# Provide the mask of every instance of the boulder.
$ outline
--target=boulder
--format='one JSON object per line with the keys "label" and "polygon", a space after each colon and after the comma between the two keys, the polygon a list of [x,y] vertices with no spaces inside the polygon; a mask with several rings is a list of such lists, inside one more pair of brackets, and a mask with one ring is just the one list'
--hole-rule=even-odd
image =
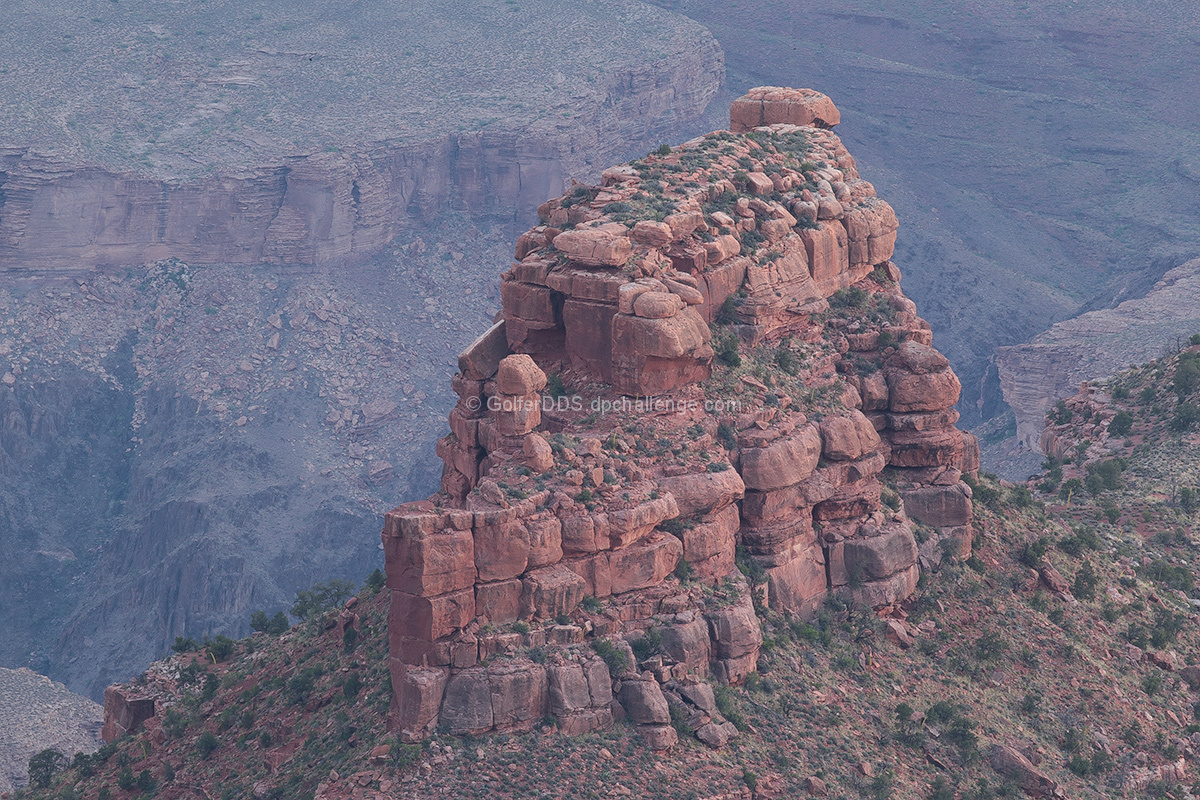
{"label": "boulder", "polygon": [[588,266],[620,267],[625,264],[632,252],[632,243],[628,237],[616,234],[615,232],[598,228],[581,228],[561,233],[552,240],[554,248],[566,255],[572,262]]}
{"label": "boulder", "polygon": [[504,358],[499,362],[496,377],[497,389],[502,395],[525,396],[540,392],[546,385],[547,379],[545,374],[538,366],[531,357],[525,354],[514,354]]}
{"label": "boulder", "polygon": [[513,622],[520,618],[522,604],[523,582],[516,578],[492,583],[480,583],[475,585],[475,605],[476,615],[494,624],[500,625]]}
{"label": "boulder", "polygon": [[546,715],[548,707],[548,683],[545,668],[539,664],[525,663],[499,662],[489,667],[487,671],[490,689],[493,724],[497,732],[512,732],[529,731]]}
{"label": "boulder", "polygon": [[406,535],[389,536],[386,529],[382,538],[387,576],[387,587],[414,595],[435,595],[470,588],[475,581],[474,543],[471,532],[446,529],[430,532],[415,529]]}
{"label": "boulder", "polygon": [[591,706],[595,708],[608,708],[613,699],[612,688],[612,679],[607,665],[601,658],[595,658],[583,664],[583,668],[591,700]]}
{"label": "boulder", "polygon": [[711,637],[715,644],[715,656],[720,659],[736,659],[751,655],[756,656],[762,643],[762,635],[760,625],[748,595],[746,593],[738,603],[706,614]]}
{"label": "boulder", "polygon": [[136,731],[145,721],[155,717],[155,701],[153,697],[134,695],[132,687],[113,685],[106,688],[104,696],[104,720],[101,732],[101,739],[107,744],[127,734]]}
{"label": "boulder", "polygon": [[917,560],[917,545],[910,526],[900,523],[892,523],[874,535],[860,536],[846,540],[844,546],[846,569],[850,575],[856,575],[865,580],[882,579],[915,565]]}
{"label": "boulder", "polygon": [[563,555],[562,540],[562,522],[548,512],[542,512],[533,517],[526,519],[525,526],[528,532],[530,548],[527,560],[527,569],[533,569],[553,564],[561,560]]}
{"label": "boulder", "polygon": [[737,728],[730,722],[717,723],[711,722],[701,726],[696,731],[696,737],[705,744],[714,749],[718,749],[726,744],[738,734]]}
{"label": "boulder", "polygon": [[626,680],[621,682],[619,700],[629,719],[638,724],[670,724],[669,706],[656,680]]}
{"label": "boulder", "polygon": [[440,713],[440,726],[453,736],[475,735],[489,731],[493,726],[492,685],[487,670],[478,667],[461,671],[448,680],[445,690],[445,696]]}
{"label": "boulder", "polygon": [[919,374],[896,370],[887,370],[886,374],[889,390],[889,409],[893,412],[906,413],[910,412],[937,411],[951,407],[957,403],[961,392],[961,385],[958,378],[952,371],[934,372]]}
{"label": "boulder", "polygon": [[530,546],[529,532],[520,520],[512,520],[507,522],[476,525],[473,532],[475,564],[478,572],[478,581],[497,581],[517,577],[527,569]]}
{"label": "boulder", "polygon": [[630,234],[633,240],[648,247],[656,248],[668,245],[674,238],[671,227],[663,222],[658,222],[650,220],[643,220],[636,223]]}
{"label": "boulder", "polygon": [[607,514],[609,541],[613,548],[625,547],[639,540],[651,532],[656,526],[664,521],[679,516],[679,509],[673,496],[669,493],[654,499],[645,501],[629,508],[614,511]]}
{"label": "boulder", "polygon": [[554,466],[554,460],[552,448],[543,437],[535,433],[530,433],[524,439],[522,450],[525,464],[533,471],[539,473],[547,471]]}
{"label": "boulder", "polygon": [[668,534],[656,533],[631,546],[613,551],[609,554],[609,562],[612,593],[618,594],[655,585],[664,580],[675,568],[682,555],[682,544],[674,537]]}
{"label": "boulder", "polygon": [[730,130],[735,133],[744,132],[757,127],[781,123],[801,126],[832,127],[840,123],[840,113],[829,97],[815,90],[765,86],[754,88],[733,102],[730,113]]}
{"label": "boulder", "polygon": [[792,433],[761,448],[746,448],[741,453],[741,475],[747,489],[760,490],[779,489],[799,482],[809,477],[818,464],[822,450],[822,441],[817,425],[809,424],[797,429]]}
{"label": "boulder", "polygon": [[815,544],[803,549],[800,555],[783,564],[766,568],[768,605],[774,610],[796,614],[805,619],[813,617],[827,595],[827,583],[823,550]]}
{"label": "boulder", "polygon": [[709,662],[711,658],[711,642],[707,625],[702,618],[697,617],[690,621],[662,627],[662,644],[663,652],[676,662],[687,665],[689,671],[702,675],[707,674]]}
{"label": "boulder", "polygon": [[741,476],[736,470],[728,469],[717,472],[698,472],[675,476],[665,476],[658,479],[659,486],[672,495],[677,506],[679,516],[687,518],[703,515],[724,507],[743,497],[746,488]]}
{"label": "boulder", "polygon": [[587,677],[581,664],[575,663],[561,664],[547,667],[549,706],[551,713],[558,717],[568,716],[574,712],[588,708],[591,704],[591,695]]}
{"label": "boulder", "polygon": [[1055,796],[1058,792],[1058,784],[1034,766],[1024,755],[1014,748],[996,743],[991,746],[989,754],[989,763],[994,770],[1002,775],[1015,781],[1026,794],[1035,798]]}
{"label": "boulder", "polygon": [[836,461],[857,459],[866,453],[873,451],[879,447],[880,439],[871,422],[860,411],[851,411],[844,415],[826,416],[821,420],[820,431],[823,442],[823,453],[825,458]]}
{"label": "boulder", "polygon": [[678,734],[671,725],[640,725],[637,730],[648,749],[656,751],[668,750],[678,745]]}
{"label": "boulder", "polygon": [[583,596],[586,586],[585,581],[568,567],[561,563],[553,566],[529,571],[522,579],[523,589],[521,601],[522,615],[538,620],[553,619],[560,615],[569,614],[577,607]]}
{"label": "boulder", "polygon": [[664,319],[673,317],[686,306],[682,298],[672,293],[651,291],[639,294],[633,302],[633,311],[636,316],[648,319]]}
{"label": "boulder", "polygon": [[462,352],[458,358],[458,368],[465,378],[472,380],[488,380],[495,374],[500,362],[509,352],[508,341],[504,321],[502,320],[493,325]]}
{"label": "boulder", "polygon": [[432,641],[448,635],[469,623],[475,617],[475,591],[471,588],[431,597],[418,596],[395,590],[391,591],[391,601],[389,613],[389,632],[391,636],[427,640]]}
{"label": "boulder", "polygon": [[438,726],[439,714],[448,677],[448,669],[415,668],[393,658],[390,663],[393,695],[388,722],[389,730],[396,731],[402,741],[409,742],[421,741],[434,733]]}
{"label": "boulder", "polygon": [[740,525],[740,518],[736,505],[726,506],[716,513],[703,517],[690,527],[684,527],[680,535],[683,543],[683,558],[693,564],[725,553],[733,554],[736,535]]}
{"label": "boulder", "polygon": [[965,485],[933,486],[904,489],[900,491],[906,513],[912,519],[934,527],[947,527],[968,525],[972,518],[972,503],[964,491]]}

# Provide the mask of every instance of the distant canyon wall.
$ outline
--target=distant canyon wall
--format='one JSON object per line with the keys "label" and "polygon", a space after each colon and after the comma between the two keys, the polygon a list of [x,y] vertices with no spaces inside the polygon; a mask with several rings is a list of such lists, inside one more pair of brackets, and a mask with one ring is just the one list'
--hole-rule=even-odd
{"label": "distant canyon wall", "polygon": [[1023,447],[1041,453],[1040,439],[1047,411],[1059,400],[1074,395],[1082,381],[1104,378],[1131,365],[1152,360],[1181,347],[1189,336],[1200,331],[1200,259],[1193,259],[1167,272],[1145,297],[1129,300],[1116,307],[1089,312],[1057,324],[1028,343],[997,349],[996,361],[1003,398],[1016,412],[1017,436]]}
{"label": "distant canyon wall", "polygon": [[80,164],[70,164],[27,147],[0,147],[0,272],[57,273],[176,257],[194,263],[328,264],[373,255],[403,228],[432,219],[448,209],[518,221],[547,197],[559,194],[570,177],[588,177],[598,166],[628,157],[637,147],[650,147],[700,120],[724,79],[724,55],[715,41],[708,37],[687,53],[613,74],[595,96],[582,99],[572,118],[498,122],[496,130],[437,134],[433,123],[427,140],[377,144],[358,152],[325,152],[286,157],[229,175],[215,167],[211,177],[188,183],[133,173],[118,174]]}

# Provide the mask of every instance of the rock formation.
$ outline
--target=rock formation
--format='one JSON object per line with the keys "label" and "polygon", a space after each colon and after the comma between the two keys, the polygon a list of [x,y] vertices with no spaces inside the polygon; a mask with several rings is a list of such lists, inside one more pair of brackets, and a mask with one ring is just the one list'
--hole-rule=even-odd
{"label": "rock formation", "polygon": [[1013,408],[1017,419],[1017,436],[1022,446],[1047,454],[1040,441],[1048,410],[1058,401],[1073,394],[1082,382],[1106,377],[1121,369],[1177,350],[1200,326],[1200,259],[1193,259],[1167,272],[1145,297],[1125,301],[1115,308],[1093,311],[1057,324],[1025,344],[998,349],[996,359],[1004,399]]}
{"label": "rock formation", "polygon": [[[515,264],[502,278],[502,317],[461,355],[452,387],[460,399],[437,451],[445,463],[440,493],[389,512],[382,534],[392,606],[389,628],[394,695],[391,725],[405,739],[418,739],[441,727],[455,734],[526,729],[548,712],[573,732],[606,726],[615,710],[637,721],[652,748],[674,743],[661,693],[685,695],[706,678],[738,683],[755,670],[761,635],[751,600],[773,611],[810,616],[831,591],[878,608],[901,602],[945,552],[969,552],[972,502],[961,475],[979,468],[976,442],[954,427],[960,384],[900,287],[892,255],[898,222],[828,126],[839,119],[831,100],[811,90],[761,88],[734,103],[732,126],[746,133],[717,132],[604,172],[600,185],[579,185],[538,208],[543,222],[518,239]],[[721,721],[711,717],[695,729],[704,741],[721,739]],[[658,653],[635,660],[629,643],[659,642]],[[918,549],[913,518],[930,528]]]}

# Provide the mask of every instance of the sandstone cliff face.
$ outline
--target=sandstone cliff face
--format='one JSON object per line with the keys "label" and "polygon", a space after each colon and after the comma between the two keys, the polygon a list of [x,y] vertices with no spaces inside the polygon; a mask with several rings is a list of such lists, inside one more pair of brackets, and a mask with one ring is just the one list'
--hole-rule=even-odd
{"label": "sandstone cliff face", "polygon": [[[417,739],[444,725],[456,734],[527,728],[547,707],[570,731],[590,730],[610,724],[609,698],[579,676],[605,677],[584,638],[610,639],[609,650],[653,635],[664,651],[616,676],[616,697],[653,747],[674,744],[651,700],[659,690],[708,678],[737,683],[755,669],[761,636],[750,598],[780,611],[810,616],[831,591],[876,608],[901,602],[945,552],[969,554],[972,508],[962,474],[979,469],[975,441],[954,427],[960,384],[900,287],[892,255],[898,221],[826,126],[838,118],[830,99],[809,90],[762,89],[734,103],[734,128],[760,125],[742,135],[718,132],[603,173],[599,186],[581,185],[538,208],[543,222],[518,240],[515,265],[502,277],[503,317],[463,353],[452,386],[459,400],[438,450],[444,464],[441,493],[388,513],[383,534],[392,612],[389,625],[394,695],[391,724],[404,738]],[[552,667],[525,661],[519,650],[553,646]],[[551,634],[530,631],[524,620],[558,620]],[[734,559],[738,547],[751,584],[743,587]],[[931,529],[918,548],[913,517]]]}
{"label": "sandstone cliff face", "polygon": [[[0,136],[0,271],[63,272],[176,257],[194,263],[321,264],[363,258],[378,251],[399,232],[451,210],[518,221],[547,196],[561,191],[567,176],[588,176],[592,164],[605,164],[654,145],[699,118],[723,82],[724,55],[704,29],[678,17],[624,2],[607,9],[579,8],[578,24],[606,25],[612,42],[575,52],[551,37],[575,12],[568,6],[542,10],[548,52],[525,48],[506,65],[503,45],[488,46],[488,65],[504,72],[486,80],[494,95],[476,103],[447,100],[436,81],[408,86],[418,73],[411,65],[377,76],[381,64],[363,65],[357,48],[325,53],[329,41],[318,39],[306,63],[327,62],[294,91],[313,106],[255,116],[282,99],[261,88],[278,78],[278,54],[264,41],[246,51],[221,37],[211,46],[228,49],[251,96],[237,100],[218,89],[212,98],[176,97],[191,83],[179,75],[125,110],[127,96],[104,99],[112,90],[99,66],[97,95],[87,98],[94,119],[74,117],[73,131],[35,131],[18,115]],[[390,4],[369,3],[342,22],[352,40],[396,33],[415,37],[424,14],[439,18],[460,13],[441,0],[424,0],[390,12]],[[149,137],[140,160],[91,139]],[[453,26],[440,27],[412,43],[429,59]],[[533,119],[521,98],[540,90],[554,91]],[[176,66],[204,73],[213,56],[211,48]],[[365,68],[371,85],[338,86],[346,76]],[[279,116],[296,114],[291,133],[279,129]],[[484,53],[455,55],[465,69]],[[147,132],[181,116],[155,138]],[[161,74],[166,53],[148,72]],[[496,34],[515,22],[501,17]],[[174,97],[184,108],[162,108]],[[464,36],[478,19],[457,30]],[[30,73],[33,85],[46,77]],[[157,108],[163,120],[149,121]],[[365,26],[375,16],[378,30]],[[181,17],[163,23],[185,25]]]}
{"label": "sandstone cliff face", "polygon": [[998,349],[996,360],[1005,401],[1014,409],[1017,419],[1017,436],[1022,446],[1043,453],[1040,440],[1048,411],[1058,400],[1074,394],[1081,382],[1106,377],[1132,364],[1140,363],[1178,350],[1181,343],[1200,329],[1200,260],[1192,260],[1166,273],[1145,297],[1126,301],[1114,308],[1090,312],[1057,324],[1027,344]]}

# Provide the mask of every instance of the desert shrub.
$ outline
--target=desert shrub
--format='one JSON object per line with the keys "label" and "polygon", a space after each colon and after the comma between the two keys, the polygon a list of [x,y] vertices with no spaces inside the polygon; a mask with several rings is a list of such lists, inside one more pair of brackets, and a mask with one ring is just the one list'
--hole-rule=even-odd
{"label": "desert shrub", "polygon": [[1076,574],[1072,586],[1072,593],[1075,597],[1083,599],[1094,599],[1099,580],[1099,576],[1091,561],[1085,561]]}
{"label": "desert shrub", "polygon": [[786,374],[790,376],[795,376],[799,370],[799,364],[795,352],[788,348],[781,348],[776,351],[775,360],[777,366]]}
{"label": "desert shrub", "polygon": [[369,575],[364,585],[365,588],[372,593],[376,593],[384,587],[386,583],[386,576],[383,571],[377,568]]}
{"label": "desert shrub", "polygon": [[177,636],[172,646],[172,650],[177,653],[192,652],[199,649],[199,643],[193,638],[189,637]]}
{"label": "desert shrub", "polygon": [[1200,407],[1193,403],[1189,402],[1182,402],[1177,405],[1171,420],[1171,427],[1177,431],[1186,431],[1200,421]]}
{"label": "desert shrub", "polygon": [[1119,489],[1122,484],[1121,475],[1128,465],[1124,459],[1118,457],[1088,464],[1086,470],[1087,474],[1084,482],[1084,486],[1090,494],[1096,495],[1106,490],[1112,490]]}
{"label": "desert shrub", "polygon": [[1064,400],[1060,400],[1048,414],[1049,421],[1053,424],[1061,425],[1069,423],[1073,417],[1072,409],[1068,408]]}
{"label": "desert shrub", "polygon": [[1178,396],[1182,397],[1192,394],[1200,385],[1200,367],[1195,360],[1188,358],[1181,358],[1176,369],[1174,380],[1174,390]]}
{"label": "desert shrub", "polygon": [[219,635],[213,639],[205,641],[205,645],[211,658],[217,662],[225,662],[232,654],[236,645],[235,641],[224,635]]}
{"label": "desert shrub", "polygon": [[42,750],[31,757],[28,762],[28,768],[29,784],[35,788],[48,788],[56,774],[65,768],[67,764],[66,757],[58,750],[51,748]]}
{"label": "desert shrub", "polygon": [[1113,436],[1125,436],[1131,431],[1134,419],[1128,412],[1121,410],[1110,420],[1108,427],[1108,433]]}
{"label": "desert shrub", "polygon": [[1171,588],[1190,593],[1193,587],[1193,579],[1188,569],[1182,566],[1172,564],[1160,559],[1143,565],[1138,570],[1143,577]]}
{"label": "desert shrub", "polygon": [[350,699],[356,697],[361,690],[362,686],[362,681],[357,671],[352,671],[342,685],[343,693],[344,697]]}
{"label": "desert shrub", "polygon": [[206,732],[201,735],[197,741],[196,747],[201,759],[208,760],[215,751],[220,747],[220,743],[216,736],[210,732]]}
{"label": "desert shrub", "polygon": [[715,338],[714,343],[715,358],[721,363],[727,366],[736,368],[741,365],[742,361],[739,352],[739,343],[737,337],[731,334],[726,334]]}
{"label": "desert shrub", "polygon": [[297,706],[305,703],[315,687],[315,682],[323,673],[323,669],[319,667],[306,667],[287,681],[286,687],[290,701]]}
{"label": "desert shrub", "polygon": [[629,666],[627,654],[615,645],[609,639],[596,638],[592,640],[593,650],[605,661],[611,676],[616,677],[624,673]]}
{"label": "desert shrub", "polygon": [[1050,546],[1050,540],[1046,537],[1039,537],[1038,539],[1031,541],[1025,543],[1020,554],[1018,556],[1018,560],[1027,566],[1036,568],[1041,564]]}
{"label": "desert shrub", "polygon": [[278,611],[269,618],[265,612],[260,610],[252,613],[250,622],[252,630],[273,635],[279,635],[287,631],[290,627],[287,617],[282,611]]}
{"label": "desert shrub", "polygon": [[660,629],[656,627],[652,627],[642,636],[631,641],[630,644],[636,659],[640,662],[649,658],[660,651],[662,644],[662,633]]}
{"label": "desert shrub", "polygon": [[335,579],[325,583],[318,583],[309,590],[303,590],[297,593],[297,598],[290,611],[292,616],[301,620],[308,620],[331,610],[340,605],[354,593],[355,587],[351,581]]}
{"label": "desert shrub", "polygon": [[855,287],[848,287],[839,290],[832,295],[828,301],[831,308],[837,310],[860,309],[865,307],[869,299],[869,295],[865,290]]}

